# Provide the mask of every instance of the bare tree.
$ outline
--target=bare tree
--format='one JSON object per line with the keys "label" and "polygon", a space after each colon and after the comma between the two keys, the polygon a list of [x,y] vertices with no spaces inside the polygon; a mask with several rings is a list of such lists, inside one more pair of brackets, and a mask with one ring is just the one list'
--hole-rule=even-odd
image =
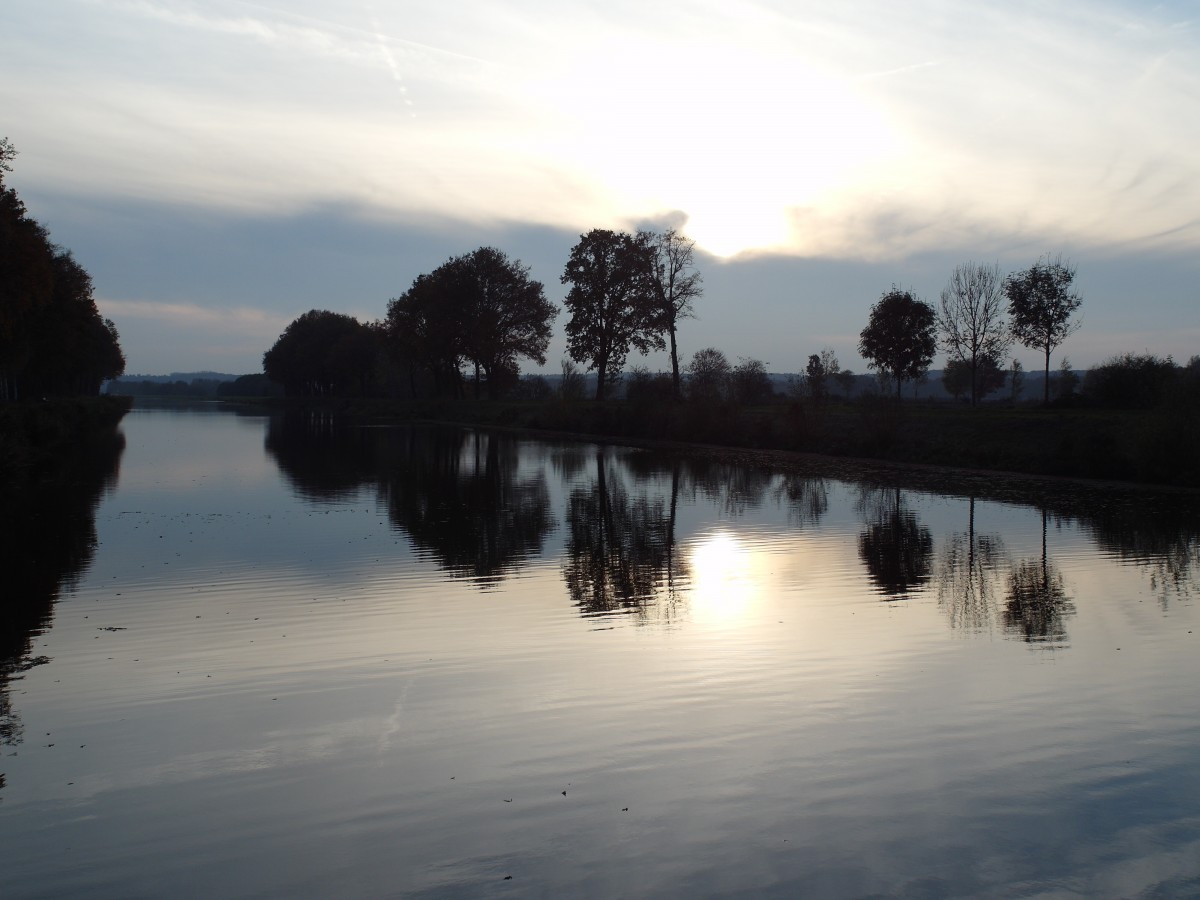
{"label": "bare tree", "polygon": [[682,399],[680,371],[677,349],[677,324],[680,319],[694,317],[693,300],[702,293],[700,272],[694,270],[694,254],[695,242],[673,229],[669,229],[663,233],[651,236],[651,241],[654,251],[653,274],[652,278],[663,329],[668,333],[672,366],[673,388],[676,399]]}
{"label": "bare tree", "polygon": [[938,326],[941,332],[941,343],[951,360],[965,364],[970,375],[970,398],[972,406],[976,405],[981,395],[981,371],[986,359],[1001,360],[1012,340],[1003,313],[1004,284],[997,265],[987,265],[970,262],[955,268],[949,282],[941,293]]}
{"label": "bare tree", "polygon": [[1042,350],[1044,354],[1044,405],[1049,403],[1050,380],[1049,365],[1051,353],[1079,328],[1080,323],[1069,320],[1081,303],[1081,299],[1071,288],[1077,270],[1059,256],[1052,260],[1044,255],[1029,269],[1009,276],[1004,282],[1004,290],[1008,298],[1013,334],[1020,343],[1029,348]]}

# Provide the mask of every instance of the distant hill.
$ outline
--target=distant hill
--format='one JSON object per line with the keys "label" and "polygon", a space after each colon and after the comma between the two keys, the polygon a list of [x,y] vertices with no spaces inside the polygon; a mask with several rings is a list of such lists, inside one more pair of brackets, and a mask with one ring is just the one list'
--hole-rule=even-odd
{"label": "distant hill", "polygon": [[207,371],[200,372],[174,372],[167,375],[126,374],[114,381],[137,383],[145,382],[160,383],[173,383],[181,381],[189,384],[194,380],[225,382],[236,380],[237,375]]}

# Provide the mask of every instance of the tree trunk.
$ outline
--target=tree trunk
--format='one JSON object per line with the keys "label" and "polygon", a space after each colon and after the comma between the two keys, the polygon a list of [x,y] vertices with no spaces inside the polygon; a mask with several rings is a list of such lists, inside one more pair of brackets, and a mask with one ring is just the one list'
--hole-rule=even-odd
{"label": "tree trunk", "polygon": [[1048,407],[1049,403],[1050,382],[1049,379],[1049,365],[1051,350],[1048,344],[1045,349],[1044,384],[1044,398],[1043,405]]}
{"label": "tree trunk", "polygon": [[674,323],[669,326],[672,369],[674,397],[677,401],[682,400],[682,394],[677,354],[676,331]]}

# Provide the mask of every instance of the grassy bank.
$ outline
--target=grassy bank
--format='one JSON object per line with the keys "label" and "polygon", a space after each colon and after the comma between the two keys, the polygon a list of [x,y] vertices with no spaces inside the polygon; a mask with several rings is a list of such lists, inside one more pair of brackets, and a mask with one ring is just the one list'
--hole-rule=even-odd
{"label": "grassy bank", "polygon": [[893,399],[880,397],[844,404],[817,405],[785,401],[744,409],[726,404],[713,405],[578,401],[434,401],[338,400],[322,402],[321,408],[373,419],[428,421],[518,429],[630,441],[665,441],[772,450],[1032,474],[1200,487],[1200,419],[1188,410],[1143,411],[985,407],[975,409],[945,403],[896,405]]}
{"label": "grassy bank", "polygon": [[132,400],[126,397],[93,397],[5,403],[0,405],[0,492],[14,491],[48,477],[54,478],[60,460],[99,435],[109,435],[130,408]]}

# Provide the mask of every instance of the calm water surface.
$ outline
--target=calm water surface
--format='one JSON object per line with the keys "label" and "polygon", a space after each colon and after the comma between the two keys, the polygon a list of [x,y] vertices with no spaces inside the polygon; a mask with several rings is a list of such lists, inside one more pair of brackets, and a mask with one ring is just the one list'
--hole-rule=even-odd
{"label": "calm water surface", "polygon": [[825,464],[790,472],[705,458],[442,429],[346,427],[330,419],[246,416],[214,409],[133,411],[122,426],[126,441],[91,453],[69,484],[5,512],[6,628],[0,651],[0,857],[4,897],[763,896],[1184,896],[1200,894],[1200,522],[1195,498],[869,471]]}

